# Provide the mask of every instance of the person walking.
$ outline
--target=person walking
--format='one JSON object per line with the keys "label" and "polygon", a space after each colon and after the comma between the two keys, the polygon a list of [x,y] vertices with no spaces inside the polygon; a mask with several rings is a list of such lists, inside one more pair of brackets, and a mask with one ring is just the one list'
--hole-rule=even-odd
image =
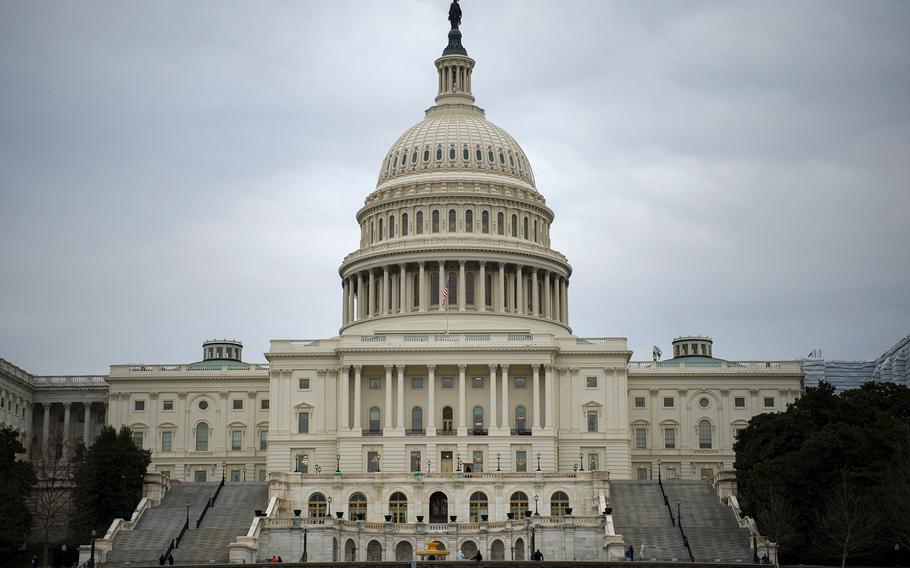
{"label": "person walking", "polygon": [[631,544],[627,550],[626,550],[625,554],[626,560],[630,562],[634,561],[634,550],[632,545]]}
{"label": "person walking", "polygon": [[480,550],[478,548],[478,550],[474,556],[473,559],[474,561],[479,562],[483,560],[483,558]]}

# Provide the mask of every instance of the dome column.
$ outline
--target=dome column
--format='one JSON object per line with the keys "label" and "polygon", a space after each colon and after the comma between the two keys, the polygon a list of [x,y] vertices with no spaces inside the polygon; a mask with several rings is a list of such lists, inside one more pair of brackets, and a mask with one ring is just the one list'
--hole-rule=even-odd
{"label": "dome column", "polygon": [[503,263],[499,263],[498,270],[498,292],[497,296],[498,306],[498,311],[501,313],[505,313],[505,266]]}
{"label": "dome column", "polygon": [[349,320],[348,303],[348,291],[349,293],[348,279],[344,278],[342,282],[342,292],[343,290],[342,299],[342,309],[343,313],[342,320],[342,326],[347,325]]}
{"label": "dome column", "polygon": [[466,281],[465,274],[465,260],[459,260],[458,303],[458,310],[463,312],[466,308],[466,292],[465,285]]}
{"label": "dome column", "polygon": [[480,268],[479,272],[480,280],[479,288],[480,296],[479,294],[479,304],[478,299],[475,295],[475,307],[478,311],[483,312],[486,310],[486,282],[485,261],[479,261]]}
{"label": "dome column", "polygon": [[555,274],[554,285],[554,299],[553,312],[552,319],[561,321],[561,288],[560,286],[561,276]]}
{"label": "dome column", "polygon": [[439,268],[438,275],[438,311],[442,312],[445,308],[443,304],[442,292],[444,288],[445,270],[445,261],[439,261],[438,264]]}
{"label": "dome column", "polygon": [[425,261],[419,261],[418,290],[412,292],[419,294],[418,295],[418,306],[419,312],[423,312],[427,311],[426,277],[425,268]]}
{"label": "dome column", "polygon": [[540,310],[539,291],[538,274],[538,268],[533,268],[531,273],[532,281],[532,308],[533,312],[531,315],[538,317],[541,315]]}
{"label": "dome column", "polygon": [[560,284],[561,290],[561,298],[560,321],[566,324],[568,323],[568,284],[566,278],[561,278]]}
{"label": "dome column", "polygon": [[405,313],[407,311],[407,299],[406,288],[408,279],[407,276],[407,267],[405,263],[401,263],[399,266],[399,288],[398,311],[400,313]]}
{"label": "dome column", "polygon": [[551,306],[551,298],[550,281],[551,273],[548,271],[544,271],[544,279],[543,284],[544,288],[543,299],[544,297],[543,316],[547,319],[552,319]]}
{"label": "dome column", "polygon": [[368,297],[367,305],[368,309],[366,316],[369,317],[373,317],[375,314],[375,292],[374,288],[375,284],[375,280],[372,271],[368,271],[367,275],[368,279],[367,293]]}
{"label": "dome column", "polygon": [[362,272],[358,272],[357,277],[357,287],[356,291],[357,299],[356,297],[357,303],[357,317],[356,315],[357,320],[362,320],[364,317],[364,296],[363,292],[364,288],[363,276]]}
{"label": "dome column", "polygon": [[393,381],[392,374],[393,364],[386,364],[385,367],[386,378],[385,385],[385,406],[384,410],[385,418],[384,422],[386,430],[391,431],[393,427],[392,416],[393,412],[392,401],[392,395]]}
{"label": "dome column", "polygon": [[390,292],[390,275],[388,266],[383,266],[383,278],[381,292],[381,299],[382,303],[381,310],[381,315],[388,315]]}
{"label": "dome column", "polygon": [[522,269],[522,265],[517,265],[516,279],[517,283],[516,287],[517,305],[517,313],[522,315],[525,314],[526,308],[526,298],[523,290],[524,286]]}

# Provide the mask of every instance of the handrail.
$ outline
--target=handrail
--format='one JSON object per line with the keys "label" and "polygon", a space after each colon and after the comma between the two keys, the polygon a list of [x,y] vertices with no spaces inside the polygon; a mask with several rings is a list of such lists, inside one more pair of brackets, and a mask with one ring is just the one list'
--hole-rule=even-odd
{"label": "handrail", "polygon": [[216,500],[225,484],[225,479],[223,476],[213,496],[207,500],[205,506],[202,511],[199,517],[196,521],[196,528],[198,529],[201,525],[205,517],[207,512],[210,508],[214,507]]}
{"label": "handrail", "polygon": [[680,531],[680,533],[683,539],[683,545],[687,549],[690,559],[690,563],[695,561],[690,545],[689,540],[683,529],[682,521],[680,512],[677,521],[677,525]]}
{"label": "handrail", "polygon": [[168,547],[164,553],[160,558],[166,561],[170,557],[173,550],[177,549],[183,537],[189,528],[189,519],[187,518],[184,523],[179,534],[178,533],[177,537],[171,540]]}
{"label": "handrail", "polygon": [[668,497],[665,492],[662,482],[662,480],[659,476],[659,486],[663,497],[664,503],[667,508],[668,512],[670,516],[671,522],[674,527],[676,526],[676,520],[673,514],[671,505],[670,505]]}

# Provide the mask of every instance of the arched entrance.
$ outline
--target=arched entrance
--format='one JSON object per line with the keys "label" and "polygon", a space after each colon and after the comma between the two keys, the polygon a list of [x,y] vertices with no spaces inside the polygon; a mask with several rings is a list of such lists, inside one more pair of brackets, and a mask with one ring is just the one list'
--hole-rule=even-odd
{"label": "arched entrance", "polygon": [[461,548],[464,558],[468,560],[473,559],[477,552],[477,544],[473,541],[467,540],[462,543]]}
{"label": "arched entrance", "polygon": [[491,560],[505,560],[504,555],[504,545],[502,541],[497,539],[493,541],[490,548],[490,552]]}
{"label": "arched entrance", "polygon": [[382,561],[382,547],[380,543],[376,540],[372,540],[368,543],[367,550],[367,556],[366,560],[369,562],[377,562]]}
{"label": "arched entrance", "polygon": [[519,538],[515,540],[513,548],[513,560],[525,560],[525,544],[522,538]]}
{"label": "arched entrance", "polygon": [[448,522],[448,517],[447,496],[441,492],[435,492],[430,496],[429,521],[431,523],[444,523]]}
{"label": "arched entrance", "polygon": [[396,546],[395,551],[396,561],[403,562],[410,562],[413,558],[413,548],[409,541],[400,541]]}
{"label": "arched entrance", "polygon": [[352,562],[357,561],[356,546],[356,542],[352,539],[348,539],[345,544],[345,551],[344,553],[345,561]]}
{"label": "arched entrance", "polygon": [[332,542],[332,561],[336,563],[339,559],[338,558],[338,551],[339,553],[338,545],[339,547],[337,538],[333,537]]}

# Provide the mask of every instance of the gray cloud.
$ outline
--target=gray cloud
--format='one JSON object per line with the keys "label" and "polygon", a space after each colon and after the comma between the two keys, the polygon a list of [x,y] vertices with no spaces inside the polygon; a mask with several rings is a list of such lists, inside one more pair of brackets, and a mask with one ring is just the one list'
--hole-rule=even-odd
{"label": "gray cloud", "polygon": [[[396,2],[339,1],[320,3],[179,2],[58,4],[17,1],[0,3],[0,314],[0,355],[37,373],[104,372],[111,362],[196,360],[202,339],[227,335],[245,340],[247,359],[260,361],[271,337],[325,337],[337,333],[340,307],[337,265],[358,243],[354,213],[374,186],[380,162],[397,135],[420,118],[436,92],[433,62],[446,42],[445,0],[407,0]],[[829,357],[872,358],[910,330],[910,105],[910,6],[896,2],[811,2],[759,4],[745,2],[464,1],[464,43],[476,61],[474,92],[489,118],[512,133],[531,158],[540,190],[557,213],[552,242],[574,264],[571,315],[579,335],[627,335],[638,359],[683,333],[713,334],[720,357],[785,359],[822,346]]]}

